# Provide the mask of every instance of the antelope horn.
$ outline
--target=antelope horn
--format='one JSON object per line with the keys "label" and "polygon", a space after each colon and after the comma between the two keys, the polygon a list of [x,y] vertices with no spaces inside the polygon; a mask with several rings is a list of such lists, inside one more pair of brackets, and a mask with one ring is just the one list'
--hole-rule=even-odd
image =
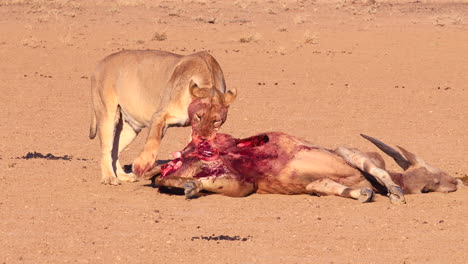
{"label": "antelope horn", "polygon": [[398,151],[394,149],[382,142],[376,139],[366,135],[362,134],[360,134],[362,137],[368,140],[375,145],[381,150],[388,155],[394,159],[395,161],[402,169],[407,170],[410,166],[411,165],[409,161],[404,158]]}

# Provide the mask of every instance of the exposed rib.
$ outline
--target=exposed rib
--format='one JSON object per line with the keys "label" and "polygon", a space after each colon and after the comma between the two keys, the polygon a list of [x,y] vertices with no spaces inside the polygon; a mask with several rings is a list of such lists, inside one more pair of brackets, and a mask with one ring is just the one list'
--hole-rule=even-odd
{"label": "exposed rib", "polygon": [[396,150],[392,148],[384,143],[376,139],[366,135],[362,134],[360,134],[362,137],[368,140],[375,145],[381,150],[388,155],[393,158],[398,165],[403,169],[405,170],[409,168],[411,164]]}

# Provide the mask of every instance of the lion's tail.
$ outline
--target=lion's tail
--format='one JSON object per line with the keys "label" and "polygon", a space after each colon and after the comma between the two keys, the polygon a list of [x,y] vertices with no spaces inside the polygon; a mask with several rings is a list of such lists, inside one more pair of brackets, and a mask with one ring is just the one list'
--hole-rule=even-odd
{"label": "lion's tail", "polygon": [[[92,94],[92,99],[93,101],[92,106],[91,120],[89,133],[89,137],[90,139],[94,139],[96,137],[97,131],[97,124],[96,113],[94,107],[94,94]],[[91,77],[91,81],[92,93],[93,93],[96,83],[96,80],[94,76]]]}
{"label": "lion's tail", "polygon": [[93,110],[91,120],[89,133],[89,137],[90,139],[94,139],[96,137],[97,131],[97,123],[96,116],[95,114]]}

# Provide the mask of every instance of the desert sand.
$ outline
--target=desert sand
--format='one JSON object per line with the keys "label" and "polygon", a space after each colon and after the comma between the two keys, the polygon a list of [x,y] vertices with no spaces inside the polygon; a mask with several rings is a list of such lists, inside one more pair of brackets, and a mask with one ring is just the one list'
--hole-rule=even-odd
{"label": "desert sand", "polygon": [[[328,148],[344,145],[367,150],[378,150],[358,134],[365,133],[392,145],[401,145],[458,178],[468,177],[468,5],[453,1],[250,1],[190,0],[180,1],[118,0],[114,1],[20,0],[0,0],[0,263],[383,263],[466,263],[468,256],[468,187],[455,192],[408,195],[406,205],[392,205],[384,195],[367,204],[339,197],[263,195],[255,194],[242,199],[211,195],[188,201],[182,196],[159,193],[148,181],[111,186],[100,184],[99,140],[88,140],[90,114],[90,77],[97,62],[108,54],[124,49],[159,49],[184,54],[205,50],[215,57],[223,69],[228,87],[238,88],[238,99],[231,105],[228,119],[220,132],[246,137],[264,131],[284,131]],[[171,128],[163,141],[159,159],[169,159],[171,152],[182,149],[188,141],[190,128]],[[123,159],[127,165],[139,154],[147,134],[144,130],[125,151]],[[42,153],[45,157],[27,158],[28,152]],[[398,169],[390,158],[386,158],[387,166]]]}

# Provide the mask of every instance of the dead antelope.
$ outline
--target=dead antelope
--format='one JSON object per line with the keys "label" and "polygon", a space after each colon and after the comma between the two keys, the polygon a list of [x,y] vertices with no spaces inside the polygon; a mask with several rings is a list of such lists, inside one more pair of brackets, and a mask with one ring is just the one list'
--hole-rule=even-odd
{"label": "dead antelope", "polygon": [[374,138],[362,135],[395,160],[404,171],[401,173],[385,171],[385,162],[377,152],[361,152],[360,150],[343,147],[332,150],[316,146],[290,135],[274,132],[260,134],[246,139],[237,139],[225,134],[217,134],[212,139],[202,140],[194,134],[193,140],[182,152],[178,152],[175,159],[148,172],[145,176],[149,178],[156,176],[155,183],[160,186],[183,188],[187,198],[192,198],[202,190],[234,197],[241,197],[254,193],[287,194],[307,194],[334,195],[356,199],[363,203],[373,200],[374,191],[388,195],[392,202],[405,203],[404,194],[410,194],[430,192],[454,192],[462,183],[441,170],[431,166],[416,155],[400,147],[402,155],[394,149]]}

